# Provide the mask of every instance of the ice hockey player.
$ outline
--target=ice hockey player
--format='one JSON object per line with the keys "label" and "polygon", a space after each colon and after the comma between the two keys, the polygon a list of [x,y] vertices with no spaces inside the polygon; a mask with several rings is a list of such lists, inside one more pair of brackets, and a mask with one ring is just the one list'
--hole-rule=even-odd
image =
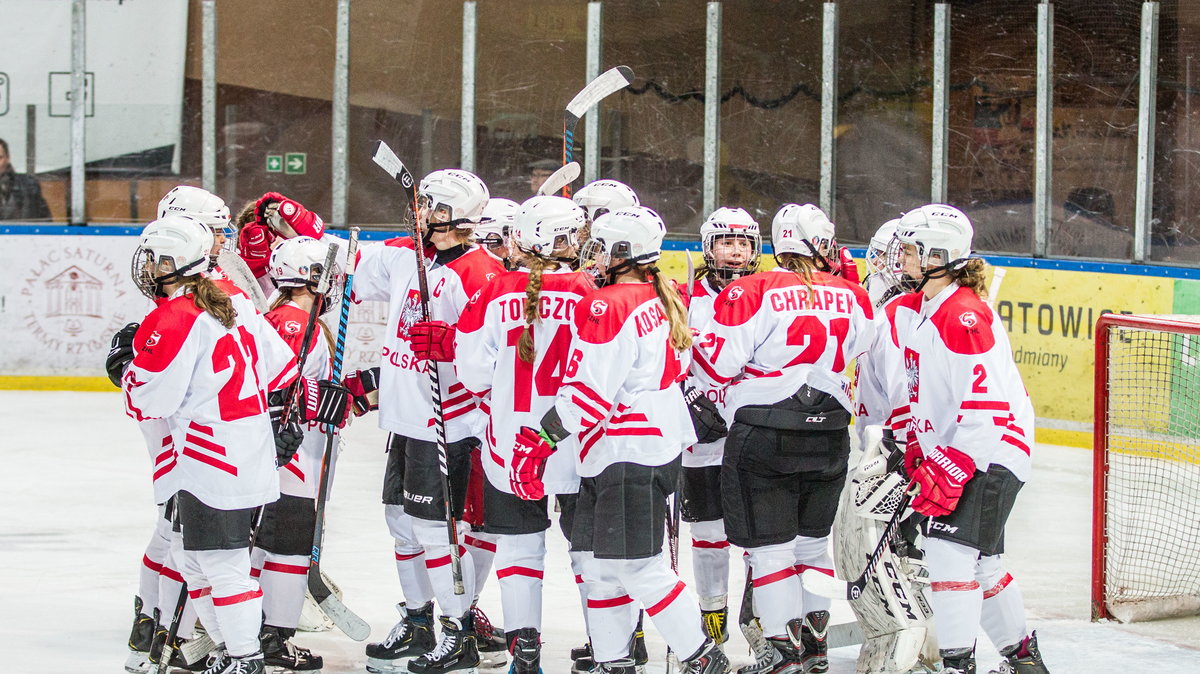
{"label": "ice hockey player", "polygon": [[[283,451],[277,456],[281,496],[264,508],[252,558],[252,568],[256,569],[263,592],[264,623],[260,636],[266,666],[296,671],[321,670],[323,659],[292,643],[305,599],[309,562],[316,523],[316,505],[324,451],[327,442],[326,425],[312,421],[304,425],[302,442],[292,456]],[[323,297],[315,293],[326,262],[329,245],[302,235],[279,242],[270,256],[269,277],[279,292],[266,318],[299,359],[311,307],[318,302],[318,316],[324,307],[337,303],[340,271],[332,271],[335,282]],[[337,408],[330,411],[344,419],[351,403],[349,392],[331,383],[318,383],[332,376],[331,346],[333,338],[326,326],[318,319],[301,376],[315,385],[333,389],[323,392]],[[269,393],[272,416],[276,420],[285,408],[287,392],[282,390]],[[339,395],[341,403],[331,399]]]}
{"label": "ice hockey player", "polygon": [[619,181],[610,179],[603,179],[590,182],[572,195],[573,201],[583,209],[587,215],[587,224],[579,233],[579,242],[581,246],[587,241],[591,224],[603,214],[622,208],[640,206],[640,201],[635,191],[627,185]]}
{"label": "ice hockey player", "polygon": [[1046,672],[1034,634],[1027,632],[1020,590],[1001,564],[1005,524],[1017,495],[1031,471],[1030,448],[1034,434],[1034,411],[1015,364],[1006,331],[994,310],[985,303],[985,262],[971,255],[973,228],[965,214],[950,206],[934,203],[904,214],[896,232],[904,274],[919,282],[916,291],[900,299],[894,320],[903,356],[910,413],[904,466],[918,490],[910,507],[929,518],[925,528],[924,551],[928,567],[937,640],[946,673],[969,674],[976,672],[975,640],[981,626],[1005,659],[1001,671],[1034,674]]}
{"label": "ice hockey player", "polygon": [[[706,430],[697,427],[698,443],[683,452],[682,519],[691,525],[693,570],[706,634],[720,645],[728,641],[728,583],[730,560],[729,543],[725,534],[721,503],[720,472],[726,431],[725,422],[718,413]],[[716,295],[732,281],[757,271],[761,249],[761,239],[757,222],[744,209],[723,207],[714,211],[699,229],[704,262],[690,286],[689,320],[693,328],[699,329],[711,319]],[[723,405],[725,385],[714,386],[693,375],[688,381],[719,410]]]}
{"label": "ice hockey player", "polygon": [[[284,385],[296,377],[294,355],[260,315],[239,316],[226,293],[200,274],[209,268],[213,239],[209,227],[189,216],[171,215],[150,224],[143,233],[133,262],[134,282],[151,299],[167,299],[148,315],[133,337],[133,356],[121,378],[129,415],[135,419],[161,418],[171,431],[156,462],[154,489],[158,503],[173,497],[175,521],[182,534],[183,575],[204,626],[213,639],[224,645],[210,661],[209,672],[251,674],[264,671],[258,636],[261,613],[261,591],[250,575],[249,538],[254,509],[278,497],[278,482],[274,466],[275,444],[265,402],[267,389]],[[220,395],[226,382],[257,382],[258,393],[247,397]]]}
{"label": "ice hockey player", "polygon": [[[157,662],[157,654],[166,638],[166,628],[161,626],[156,632],[156,619],[150,615],[170,617],[184,580],[178,571],[180,561],[172,558],[170,538],[179,536],[170,527],[171,513],[167,512],[167,504],[159,504],[160,515],[153,535],[143,555],[138,593],[135,597],[135,620],[129,641],[130,654],[126,667],[127,671],[137,673],[146,671],[152,662]],[[238,293],[223,280],[224,276],[216,266],[216,259],[225,243],[230,224],[229,211],[223,200],[206,190],[191,186],[179,185],[167,192],[158,204],[158,220],[170,215],[190,215],[210,228],[215,243],[209,253],[210,268],[203,274],[232,296]],[[114,335],[112,346],[106,365],[110,379],[115,386],[120,386],[120,378],[132,354],[132,340],[140,323],[131,323]],[[162,452],[162,439],[170,435],[166,423],[160,419],[148,419],[138,423],[146,439],[152,460]],[[186,603],[178,631],[176,646],[191,639],[196,617],[191,600]],[[188,665],[176,649],[172,664],[183,669]],[[244,298],[232,298],[236,303]],[[159,643],[153,649],[155,637]],[[160,304],[165,298],[156,299]]]}
{"label": "ice hockey player", "polygon": [[774,218],[772,236],[778,268],[734,280],[715,298],[713,318],[700,331],[694,371],[713,386],[725,386],[724,414],[729,425],[720,477],[726,532],[731,543],[746,549],[750,557],[755,606],[770,648],[741,672],[760,674],[827,671],[827,631],[830,601],[802,590],[797,573],[809,567],[832,574],[827,542],[847,470],[850,410],[849,383],[843,373],[850,360],[865,351],[873,334],[873,310],[862,287],[822,271],[822,257],[833,245],[829,221],[816,207],[787,204]]}
{"label": "ice hockey player", "polygon": [[265,296],[270,296],[274,290],[268,271],[271,251],[277,240],[305,236],[320,240],[324,237],[325,225],[320,216],[306,208],[300,203],[277,192],[268,192],[242,210],[234,222],[238,232],[237,251],[258,281]]}
{"label": "ice hockey player", "polygon": [[[544,576],[549,495],[574,498],[579,484],[573,451],[558,452],[548,457],[537,452],[546,448],[538,441],[523,444],[518,436],[539,427],[560,386],[571,343],[574,310],[581,298],[595,288],[588,274],[571,270],[577,256],[575,235],[585,222],[585,212],[568,199],[557,196],[534,196],[519,207],[513,223],[511,240],[515,269],[490,280],[464,309],[458,324],[456,349],[457,373],[467,389],[484,399],[489,419],[484,449],[484,531],[497,536],[496,561],[512,674],[541,674],[542,580]],[[564,508],[563,530],[570,539],[569,508]],[[530,466],[540,466],[541,473],[530,474]]]}
{"label": "ice hockey player", "polygon": [[493,197],[489,199],[484,209],[481,221],[473,230],[473,239],[476,244],[482,247],[498,259],[506,268],[510,268],[509,260],[510,256],[510,235],[514,220],[520,205],[509,199]]}
{"label": "ice hockey player", "polygon": [[805,204],[801,206],[794,204],[785,204],[776,214],[772,229],[782,224],[789,218],[804,218],[813,231],[821,231],[822,239],[828,241],[814,256],[817,270],[829,273],[855,283],[861,282],[858,269],[848,249],[837,244],[834,234],[835,225],[820,208],[812,204]]}
{"label": "ice hockey player", "polygon": [[[577,466],[582,481],[572,529],[571,549],[592,554],[584,560],[583,575],[588,585],[588,628],[598,672],[634,672],[630,634],[636,625],[638,604],[642,605],[670,647],[681,657],[685,673],[728,672],[728,660],[702,629],[698,601],[665,560],[662,549],[668,497],[677,488],[680,452],[697,440],[679,382],[684,378],[692,339],[685,308],[676,288],[657,269],[665,227],[654,210],[630,206],[601,215],[592,225],[591,238],[581,251],[582,268],[595,274],[602,287],[584,297],[575,309],[575,331],[561,389],[537,432],[518,435],[524,455],[550,457],[556,444],[573,435],[579,447]],[[530,464],[525,473],[535,478],[540,467]]]}
{"label": "ice hockey player", "polygon": [[[382,642],[367,646],[368,668],[378,672],[410,671],[435,673],[470,669],[480,664],[471,605],[476,587],[470,547],[460,548],[465,595],[454,595],[434,415],[427,367],[439,367],[454,517],[461,517],[471,470],[471,453],[477,449],[487,420],[454,372],[454,326],[468,299],[505,270],[493,255],[471,243],[472,229],[480,220],[489,195],[485,184],[471,172],[449,169],[435,171],[424,178],[418,188],[419,217],[425,225],[423,241],[402,237],[362,248],[354,285],[354,299],[389,301],[388,338],[383,347],[379,387],[380,426],[392,433],[383,491],[386,519],[396,543],[397,568],[406,602],[401,605],[402,619]],[[428,265],[429,321],[422,320],[422,301],[417,281],[416,264]],[[433,638],[433,600],[435,594],[441,611],[442,639]]]}

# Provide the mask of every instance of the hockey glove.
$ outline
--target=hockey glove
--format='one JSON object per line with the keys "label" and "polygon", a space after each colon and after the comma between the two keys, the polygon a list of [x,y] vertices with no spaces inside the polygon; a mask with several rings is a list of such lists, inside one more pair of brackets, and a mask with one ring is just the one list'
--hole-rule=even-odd
{"label": "hockey glove", "polygon": [[299,424],[293,419],[281,424],[282,405],[271,406],[269,411],[274,437],[276,452],[276,466],[281,467],[289,463],[298,450],[303,440],[303,431]]}
{"label": "hockey glove", "polygon": [[545,497],[544,485],[542,481],[547,460],[556,450],[544,433],[527,426],[522,426],[516,438],[510,470],[510,486],[514,494],[522,500],[535,501]]}
{"label": "hockey glove", "polygon": [[913,475],[913,482],[919,486],[919,491],[913,499],[911,505],[914,511],[932,517],[949,515],[957,506],[962,494],[964,486],[973,476],[976,468],[973,460],[962,452],[950,447],[934,447],[918,465]]}
{"label": "hockey glove", "polygon": [[684,394],[697,439],[697,444],[705,444],[714,442],[726,436],[728,431],[726,423],[715,405],[704,393],[700,388],[694,386],[687,389]]}
{"label": "hockey glove", "polygon": [[344,426],[349,415],[352,401],[350,391],[344,386],[329,380],[318,380],[303,378],[299,381],[298,398],[297,403],[303,421],[331,424],[339,428]]}
{"label": "hockey glove", "polygon": [[121,388],[121,379],[127,366],[132,360],[134,356],[133,339],[140,325],[139,323],[130,323],[116,332],[111,341],[110,349],[106,361],[106,368],[109,379],[116,387]]}
{"label": "hockey glove", "polygon": [[909,430],[907,437],[904,453],[904,466],[906,475],[910,478],[914,477],[918,465],[924,457],[924,453],[915,434]]}
{"label": "hockey glove", "polygon": [[841,277],[846,280],[855,283],[860,283],[859,271],[848,248],[844,247],[840,247],[836,253],[836,259],[832,260],[831,264],[834,274]]}
{"label": "hockey glove", "polygon": [[257,279],[267,274],[271,252],[271,246],[276,236],[268,227],[257,223],[247,223],[240,231],[238,235],[238,253]]}
{"label": "hockey glove", "polygon": [[452,362],[455,355],[455,345],[456,327],[441,321],[422,321],[412,325],[409,330],[412,350],[418,358],[440,362]]}
{"label": "hockey glove", "polygon": [[294,200],[284,198],[279,202],[278,211],[279,218],[293,229],[297,235],[311,237],[319,240],[323,234],[325,226],[322,219],[316,214]]}
{"label": "hockey glove", "polygon": [[361,416],[370,411],[378,410],[378,394],[380,371],[379,366],[353,372],[347,375],[342,382],[352,397],[353,411],[356,416]]}

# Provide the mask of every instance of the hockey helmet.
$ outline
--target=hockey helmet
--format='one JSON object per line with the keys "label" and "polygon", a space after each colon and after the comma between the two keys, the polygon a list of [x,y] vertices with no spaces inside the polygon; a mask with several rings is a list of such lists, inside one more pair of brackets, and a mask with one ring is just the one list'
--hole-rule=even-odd
{"label": "hockey helmet", "polygon": [[512,235],[517,248],[523,252],[541,257],[563,261],[572,261],[576,257],[574,249],[577,244],[577,231],[586,224],[586,212],[570,199],[559,196],[533,196],[523,203],[516,215]]}
{"label": "hockey helmet", "polygon": [[588,221],[593,222],[603,214],[623,208],[634,206],[640,206],[640,201],[634,190],[627,185],[617,180],[605,179],[591,182],[573,194],[573,201],[586,211]]}
{"label": "hockey helmet", "polygon": [[459,169],[443,169],[432,172],[421,181],[417,191],[418,207],[425,212],[425,223],[430,229],[447,230],[457,227],[463,229],[472,229],[479,221],[490,197],[489,190],[481,179],[473,173]]}
{"label": "hockey helmet", "polygon": [[[700,231],[703,255],[708,269],[723,279],[728,280],[757,271],[761,249],[761,239],[759,225],[748,212],[741,208],[722,207],[715,210],[701,226]],[[750,255],[735,266],[729,266],[729,262],[718,265],[713,245],[718,241],[727,238],[738,238],[748,240],[751,245]]]}
{"label": "hockey helmet", "polygon": [[620,274],[637,265],[649,264],[658,260],[661,254],[661,248],[666,229],[661,217],[650,208],[634,206],[620,209],[604,214],[592,223],[590,237],[580,254],[581,266],[595,276],[598,283],[610,283]]}
{"label": "hockey helmet", "polygon": [[[273,284],[278,288],[305,287],[315,293],[325,266],[331,244],[306,236],[297,236],[283,241],[271,252],[268,273]],[[327,305],[337,302],[340,285],[341,270],[335,263],[329,289],[324,297]]]}
{"label": "hockey helmet", "polygon": [[152,299],[166,297],[164,286],[169,283],[177,283],[187,276],[198,275],[210,269],[210,253],[214,243],[212,230],[198,219],[188,215],[170,214],[150,223],[143,231],[132,261],[131,274],[135,284],[143,294]]}
{"label": "hockey helmet", "polygon": [[503,198],[490,198],[484,208],[480,222],[473,228],[473,236],[476,243],[489,246],[502,245],[508,238],[517,212],[520,207],[515,201]]}
{"label": "hockey helmet", "polygon": [[775,255],[792,254],[813,258],[819,266],[828,269],[828,259],[836,250],[835,228],[833,223],[821,209],[812,204],[801,205],[790,203],[784,205],[775,215],[772,222],[772,241]]}
{"label": "hockey helmet", "polygon": [[957,269],[966,264],[972,253],[973,226],[967,216],[957,208],[943,204],[929,204],[904,214],[898,223],[895,239],[900,245],[915,245],[922,270],[927,274],[944,269]]}

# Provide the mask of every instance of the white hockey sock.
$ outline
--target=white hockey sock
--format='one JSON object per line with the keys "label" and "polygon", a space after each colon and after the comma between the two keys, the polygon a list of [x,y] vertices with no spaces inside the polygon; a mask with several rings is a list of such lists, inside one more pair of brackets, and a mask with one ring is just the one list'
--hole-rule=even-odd
{"label": "white hockey sock", "polygon": [[[529,534],[498,536],[496,544],[496,572],[500,588],[503,611],[503,624],[506,631],[512,631],[523,628],[531,627],[541,631],[542,623],[542,591],[546,550],[545,545],[545,531]],[[478,550],[473,550],[472,555],[477,554]]]}
{"label": "white hockey sock", "polygon": [[420,607],[431,601],[435,597],[425,564],[425,550],[417,541],[412,526],[413,517],[403,512],[402,506],[392,505],[385,505],[385,517],[389,530],[395,541],[394,551],[398,577],[406,604],[411,607]]}
{"label": "white hockey sock", "polygon": [[422,544],[426,552],[425,564],[441,614],[459,619],[469,611],[475,595],[474,566],[470,549],[463,545],[459,546],[464,594],[456,595],[454,591],[451,551],[447,541],[447,532],[446,525],[440,521],[413,519],[413,529],[418,542]]}
{"label": "white hockey sock", "polygon": [[251,654],[260,650],[259,634],[262,617],[262,592],[257,581],[250,577],[250,556],[247,548],[231,550],[186,551],[186,555],[196,561],[210,585],[209,592],[217,623],[220,627],[222,640],[231,656],[239,656]]}
{"label": "white hockey sock", "polygon": [[983,599],[980,624],[997,650],[1016,645],[1029,634],[1026,622],[1022,596],[1019,586],[1009,573],[1004,570],[999,555],[983,557],[978,563],[976,569],[976,578],[980,585]]}
{"label": "white hockey sock", "polygon": [[[697,594],[704,600],[727,596],[730,561],[730,545],[726,537],[723,520],[708,521],[689,523],[692,539],[692,563]],[[721,606],[715,606],[706,610],[715,610]]]}
{"label": "white hockey sock", "polygon": [[170,541],[169,537],[170,523],[161,516],[162,507],[153,532],[145,550],[139,574],[138,596],[143,602],[142,612],[147,615],[152,615],[154,608],[159,605],[159,586],[162,569],[170,554]]}
{"label": "white hockey sock", "polygon": [[645,609],[657,630],[680,658],[686,658],[698,651],[706,639],[701,624],[700,607],[694,594],[670,567],[665,556],[661,553],[654,557],[635,560],[614,560],[623,584],[630,593]]}
{"label": "white hockey sock", "polygon": [[[182,574],[179,585],[174,590],[175,599],[185,577],[187,581],[189,598],[186,605],[192,608],[208,634],[214,642],[221,643],[225,640],[212,601],[210,584],[193,552],[187,552],[182,549],[182,540],[174,533],[172,540],[172,558],[178,561]],[[169,624],[175,603],[174,599],[163,619],[164,624]],[[180,623],[180,629],[195,622],[194,617],[190,622],[183,618]],[[188,617],[185,607],[184,618]]]}
{"label": "white hockey sock", "polygon": [[498,555],[497,543],[500,536],[479,531],[472,531],[468,530],[463,536],[463,543],[471,549],[471,557],[474,564],[475,590],[474,601],[477,601],[492,570],[494,558]]}
{"label": "white hockey sock", "polygon": [[310,558],[304,555],[280,555],[268,552],[265,557],[259,582],[263,592],[263,611],[265,624],[277,627],[294,628],[298,625],[300,614],[303,608],[307,586],[307,576]]}
{"label": "white hockey sock", "polygon": [[588,586],[583,576],[583,570],[585,562],[591,557],[591,553],[569,551],[568,555],[570,560],[572,570],[575,579],[576,587],[580,597],[581,607],[584,618],[585,626],[585,631],[587,631],[589,617],[590,613],[588,610]]}
{"label": "white hockey sock", "polygon": [[[834,575],[832,559],[829,548],[829,537],[814,538],[799,536],[793,541],[794,546],[797,575],[808,569],[812,569],[830,575]],[[831,604],[831,599],[804,590],[801,583],[801,591],[800,616],[815,611],[829,611]]]}
{"label": "white hockey sock", "polygon": [[794,545],[790,542],[781,544],[751,548],[747,549],[752,569],[752,579],[754,595],[754,606],[762,626],[764,635],[768,637],[785,637],[788,620],[798,617],[801,592],[801,585],[796,572]]}
{"label": "white hockey sock", "polygon": [[939,650],[949,650],[973,647],[979,630],[983,597],[981,587],[975,577],[975,567],[979,555],[978,551],[960,544],[940,539],[926,539],[924,547],[931,585],[931,600]]}
{"label": "white hockey sock", "polygon": [[[158,606],[160,613],[160,622],[168,627],[177,604],[180,591],[184,584],[184,578],[180,570],[184,564],[182,557],[182,541],[179,534],[168,531],[170,546],[159,577],[158,592]],[[185,602],[176,636],[181,639],[192,639],[197,616],[196,602],[189,598]],[[179,542],[176,547],[177,537]]]}
{"label": "white hockey sock", "polygon": [[583,576],[587,590],[587,610],[586,625],[596,662],[608,662],[629,656],[630,638],[637,626],[638,605],[619,582],[614,568],[605,568],[612,562],[621,560],[596,560],[589,552],[583,562]]}

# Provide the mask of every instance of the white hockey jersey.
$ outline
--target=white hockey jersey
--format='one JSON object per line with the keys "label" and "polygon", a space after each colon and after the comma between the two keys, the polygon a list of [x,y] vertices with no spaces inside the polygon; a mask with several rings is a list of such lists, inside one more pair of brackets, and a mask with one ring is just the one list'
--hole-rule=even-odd
{"label": "white hockey jersey", "polygon": [[273,435],[266,407],[266,391],[285,386],[296,377],[296,360],[291,350],[260,314],[237,315],[233,329],[227,329],[195,305],[191,297],[181,292],[149,313],[134,337],[135,355],[122,379],[128,414],[136,420],[159,417],[169,424],[171,439],[155,459],[154,482],[155,502],[162,503],[179,490],[188,490],[208,506],[219,509],[249,508],[276,500],[279,494]]}
{"label": "white hockey jersey", "polygon": [[[384,300],[389,302],[387,326],[381,351],[380,404],[380,427],[406,437],[428,441],[436,440],[433,402],[426,361],[416,358],[411,350],[408,328],[422,319],[418,281],[416,246],[410,237],[400,237],[361,248],[353,286],[354,301]],[[468,300],[488,281],[505,272],[499,262],[478,246],[445,264],[433,264],[427,271],[430,319],[455,324]],[[477,401],[459,381],[452,365],[442,364],[439,370],[447,442],[454,442],[470,437],[480,437],[487,418],[478,408]]]}
{"label": "white hockey jersey", "polygon": [[[714,301],[718,293],[707,277],[702,279],[692,281],[689,291],[689,322],[691,327],[698,330],[707,324],[714,316]],[[693,445],[683,452],[682,461],[683,467],[699,467],[721,465],[725,442],[725,437],[714,442]],[[688,386],[697,386],[711,400],[719,411],[724,407],[726,384],[721,384],[690,374],[687,381]]]}
{"label": "white hockey jersey", "polygon": [[[321,467],[327,439],[325,431],[326,425],[314,421],[303,423],[304,437],[301,446],[290,462],[279,469],[280,483],[280,492],[288,495],[313,499],[317,498]],[[265,318],[273,326],[299,359],[308,312],[290,302],[267,313]],[[301,376],[312,379],[328,379],[332,373],[331,356],[327,339],[318,325],[314,332],[308,355]]]}
{"label": "white hockey jersey", "polygon": [[[523,425],[539,429],[542,417],[553,406],[562,382],[573,334],[573,318],[578,301],[595,288],[590,277],[583,273],[564,270],[543,272],[539,299],[541,322],[532,326],[536,356],[532,365],[518,357],[518,341],[525,329],[524,306],[529,275],[527,270],[509,271],[486,284],[464,309],[458,325],[456,359],[457,374],[467,388],[482,399],[481,405],[489,415],[482,462],[487,479],[500,491],[511,493],[509,471],[516,436]],[[547,494],[575,493],[578,489],[575,457],[578,453],[578,442],[574,435],[561,443],[547,462],[543,482]]]}
{"label": "white hockey jersey", "polygon": [[876,310],[874,338],[868,351],[860,356],[856,363],[855,430],[860,442],[860,447],[864,447],[866,428],[872,425],[880,425],[891,430],[903,446],[910,411],[905,383],[903,356],[898,343],[894,322],[900,296],[896,296]]}
{"label": "white hockey jersey", "polygon": [[850,361],[867,350],[874,333],[873,310],[863,287],[823,272],[814,272],[810,289],[798,275],[782,267],[736,279],[716,297],[713,318],[702,328],[692,372],[712,386],[728,384],[723,412],[729,424],[741,406],[774,404],[793,394],[805,384],[834,396],[848,411],[853,411],[850,395],[850,382],[843,373]]}
{"label": "white hockey jersey", "polygon": [[666,313],[651,283],[620,283],[597,289],[580,300],[574,316],[575,334],[555,405],[566,429],[578,438],[577,470],[581,477],[594,477],[608,466],[622,461],[655,467],[669,462],[697,440],[679,383],[687,372],[689,355],[677,352],[669,343],[670,328]]}
{"label": "white hockey jersey", "polygon": [[971,290],[953,283],[929,301],[919,291],[900,297],[895,316],[896,331],[903,357],[910,414],[909,430],[914,431],[923,450],[950,446],[970,456],[982,472],[996,462],[1026,482],[1031,468],[1030,449],[1034,435],[1034,411],[1020,374],[1015,365],[1009,340],[998,315]]}

